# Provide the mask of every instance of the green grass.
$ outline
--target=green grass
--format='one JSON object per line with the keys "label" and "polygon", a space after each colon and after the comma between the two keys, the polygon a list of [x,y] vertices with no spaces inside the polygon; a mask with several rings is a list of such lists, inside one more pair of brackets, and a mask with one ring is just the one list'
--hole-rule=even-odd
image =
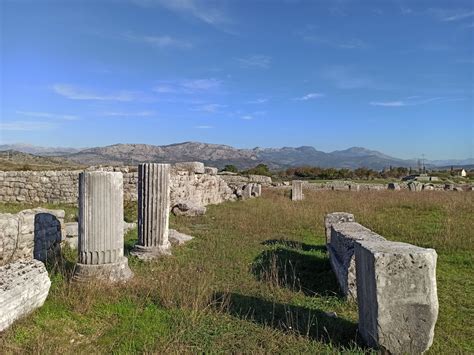
{"label": "green grass", "polygon": [[[305,200],[297,203],[290,201],[283,191],[266,190],[262,198],[208,207],[207,215],[200,217],[171,217],[172,227],[196,237],[189,244],[173,249],[173,255],[154,262],[144,263],[130,256],[129,263],[136,276],[125,285],[119,286],[101,284],[79,285],[68,281],[75,252],[64,250],[69,267],[51,270],[53,285],[45,305],[0,335],[0,347],[4,353],[122,353],[153,352],[157,353],[222,352],[330,353],[339,352],[361,353],[371,351],[363,346],[357,336],[357,305],[344,300],[339,293],[335,278],[330,268],[324,244],[323,217],[328,212],[345,211],[354,213],[358,221],[389,239],[435,248],[439,255],[437,273],[440,312],[433,346],[428,353],[474,353],[473,338],[474,285],[472,276],[473,254],[472,213],[474,206],[472,193],[385,191],[375,192],[307,191]],[[137,240],[137,233],[135,229],[127,234],[125,242],[126,254]],[[126,205],[128,220],[136,219],[136,208]]]}
{"label": "green grass", "polygon": [[49,209],[60,209],[65,211],[65,222],[72,222],[77,221],[78,215],[78,209],[76,205],[68,204],[54,204],[48,203],[38,204],[18,203],[4,202],[0,202],[0,213],[17,213],[23,210],[28,209],[32,209],[37,207],[41,207]]}

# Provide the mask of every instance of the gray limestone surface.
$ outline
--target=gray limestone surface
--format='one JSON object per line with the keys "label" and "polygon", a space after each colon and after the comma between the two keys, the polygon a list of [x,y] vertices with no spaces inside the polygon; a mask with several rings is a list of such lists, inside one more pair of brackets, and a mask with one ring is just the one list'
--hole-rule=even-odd
{"label": "gray limestone surface", "polygon": [[170,244],[168,239],[169,227],[170,193],[170,164],[164,164],[148,163],[139,165],[138,198],[138,242],[131,254],[144,259],[148,259],[162,255],[170,255]]}
{"label": "gray limestone surface", "polygon": [[80,173],[79,182],[79,227],[78,250],[79,260],[75,270],[75,279],[82,281],[94,278],[112,281],[123,281],[132,276],[123,252],[124,241],[123,236],[123,180],[122,173],[116,172],[93,171]]}
{"label": "gray limestone surface", "polygon": [[6,329],[18,319],[27,315],[36,309],[42,306],[48,295],[51,284],[47,271],[43,263],[37,260],[31,259],[29,260],[19,260],[9,264],[0,267],[0,332]]}
{"label": "gray limestone surface", "polygon": [[435,326],[438,314],[438,304],[436,278],[436,267],[437,255],[435,250],[422,248],[404,243],[384,241],[372,241],[363,240],[355,242],[355,249],[359,319],[359,331],[367,344],[393,354],[420,354],[428,350],[433,341]]}
{"label": "gray limestone surface", "polygon": [[292,181],[291,199],[294,201],[298,201],[303,200],[304,197],[303,192],[303,181],[295,180]]}

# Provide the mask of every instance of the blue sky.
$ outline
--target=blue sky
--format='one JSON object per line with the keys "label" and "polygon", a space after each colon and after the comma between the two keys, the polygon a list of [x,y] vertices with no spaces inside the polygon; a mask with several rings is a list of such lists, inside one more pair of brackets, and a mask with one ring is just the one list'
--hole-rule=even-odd
{"label": "blue sky", "polygon": [[243,148],[311,145],[322,151],[340,150],[353,146],[361,146],[404,158],[416,158],[424,154],[428,159],[468,158],[473,156],[474,126],[474,2],[470,0],[420,1],[381,0],[377,1],[296,1],[226,1],[168,0],[78,1],[2,1],[1,6],[1,79],[0,144],[20,142],[38,145],[84,147],[123,143],[168,144],[185,141],[196,141],[227,144]]}

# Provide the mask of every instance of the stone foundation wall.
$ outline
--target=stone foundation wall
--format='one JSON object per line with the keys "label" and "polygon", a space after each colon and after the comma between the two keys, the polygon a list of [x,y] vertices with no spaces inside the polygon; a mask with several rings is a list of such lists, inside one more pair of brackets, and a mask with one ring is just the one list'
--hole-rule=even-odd
{"label": "stone foundation wall", "polygon": [[[42,171],[38,172],[22,171],[0,171],[0,202],[50,203],[77,203],[78,195],[78,179],[80,171]],[[236,199],[237,197],[234,192],[221,177],[214,174],[205,174],[192,171],[181,171],[174,168],[171,175],[171,201],[172,205],[182,201],[191,201],[196,204],[204,206],[208,204],[216,204],[224,201]],[[137,201],[137,189],[138,173],[123,171],[124,187],[124,200]]]}
{"label": "stone foundation wall", "polygon": [[21,259],[30,259],[34,258],[41,261],[46,261],[49,254],[57,252],[62,238],[64,226],[64,211],[60,210],[50,210],[38,208],[36,209],[25,210],[15,214],[0,214],[0,266]]}

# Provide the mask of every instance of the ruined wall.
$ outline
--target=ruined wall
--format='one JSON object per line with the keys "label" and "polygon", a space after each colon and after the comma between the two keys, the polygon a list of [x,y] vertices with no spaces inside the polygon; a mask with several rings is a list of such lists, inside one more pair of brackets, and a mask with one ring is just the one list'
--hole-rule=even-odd
{"label": "ruined wall", "polygon": [[60,210],[50,210],[39,208],[22,211],[16,214],[0,214],[0,266],[21,259],[29,259],[34,258],[41,261],[45,261],[50,253],[57,252],[63,234],[64,224],[64,211]]}
{"label": "ruined wall", "polygon": [[325,223],[329,258],[342,292],[349,298],[357,300],[359,317],[358,328],[362,338],[369,346],[381,349],[385,352],[393,354],[422,354],[432,345],[434,330],[438,315],[438,304],[436,280],[436,267],[437,255],[434,249],[421,248],[410,244],[389,241],[354,221],[352,214],[337,212],[326,216]]}
{"label": "ruined wall", "polygon": [[[24,171],[0,171],[0,202],[50,203],[77,203],[78,193],[78,178],[80,171],[42,171],[38,172]],[[192,171],[183,171],[173,170],[171,177],[171,201],[172,205],[182,201],[191,201],[199,205],[216,204],[228,200],[236,199],[237,197],[224,180],[217,175],[196,173]],[[138,172],[123,172],[124,187],[124,200],[137,201],[137,192]]]}

